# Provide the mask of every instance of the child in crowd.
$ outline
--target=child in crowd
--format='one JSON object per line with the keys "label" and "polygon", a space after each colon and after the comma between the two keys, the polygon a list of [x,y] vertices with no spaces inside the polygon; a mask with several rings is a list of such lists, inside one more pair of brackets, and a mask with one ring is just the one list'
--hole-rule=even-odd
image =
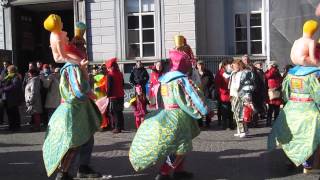
{"label": "child in crowd", "polygon": [[144,117],[147,112],[147,104],[149,104],[149,103],[144,93],[143,93],[141,85],[137,85],[135,88],[136,94],[136,96],[130,100],[129,104],[133,107],[134,111],[135,120],[136,128],[138,129],[141,124],[144,120]]}

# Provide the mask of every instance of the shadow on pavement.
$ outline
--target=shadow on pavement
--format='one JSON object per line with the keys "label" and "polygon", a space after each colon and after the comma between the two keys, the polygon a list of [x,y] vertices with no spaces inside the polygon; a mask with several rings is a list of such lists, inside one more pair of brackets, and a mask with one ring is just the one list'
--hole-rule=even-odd
{"label": "shadow on pavement", "polygon": [[[188,157],[186,166],[188,170],[189,170],[196,174],[194,180],[224,179],[236,180],[243,179],[248,180],[253,179],[257,180],[262,179],[283,178],[302,173],[301,167],[290,171],[288,171],[286,165],[287,160],[284,154],[281,150],[277,150],[272,152],[265,152],[265,150],[253,150],[233,149],[219,152],[212,153],[202,152],[192,152]],[[248,155],[252,153],[260,153],[260,155],[255,157],[249,157]],[[195,161],[197,165],[194,164]]]}

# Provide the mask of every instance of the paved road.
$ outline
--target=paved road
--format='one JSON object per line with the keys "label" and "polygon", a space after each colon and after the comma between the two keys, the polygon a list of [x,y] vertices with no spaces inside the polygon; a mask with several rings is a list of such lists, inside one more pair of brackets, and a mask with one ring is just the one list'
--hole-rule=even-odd
{"label": "paved road", "polygon": [[[289,171],[286,168],[284,154],[279,150],[272,152],[266,152],[266,141],[270,128],[262,128],[250,129],[250,136],[244,139],[240,139],[233,137],[233,131],[223,131],[216,128],[214,121],[212,129],[203,131],[194,141],[194,150],[188,157],[186,164],[186,169],[195,173],[195,180],[203,180],[226,179],[237,180],[241,179],[245,180],[254,179],[301,179],[306,180],[319,178],[319,174],[305,175],[301,174],[301,168]],[[31,133],[26,126],[21,132],[12,134],[3,131],[0,125],[0,180],[40,180],[47,179],[42,162],[41,147],[44,137],[44,132]],[[157,166],[140,173],[135,173],[130,164],[128,158],[128,150],[132,139],[134,135],[134,130],[115,135],[109,132],[100,132],[95,135],[95,144],[92,162],[93,167],[104,174],[112,174],[115,180],[151,180],[157,174]],[[127,130],[134,125],[131,116],[127,113],[126,118]]]}

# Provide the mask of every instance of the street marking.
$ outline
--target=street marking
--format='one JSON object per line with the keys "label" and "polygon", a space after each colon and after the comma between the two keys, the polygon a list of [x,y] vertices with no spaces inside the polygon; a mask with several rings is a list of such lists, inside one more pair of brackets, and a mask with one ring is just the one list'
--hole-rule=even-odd
{"label": "street marking", "polygon": [[114,176],[111,178],[122,178],[133,177],[146,176],[149,174],[132,174],[130,175],[126,175]]}
{"label": "street marking", "polygon": [[35,163],[29,162],[19,162],[15,163],[7,163],[10,165],[32,165]]}

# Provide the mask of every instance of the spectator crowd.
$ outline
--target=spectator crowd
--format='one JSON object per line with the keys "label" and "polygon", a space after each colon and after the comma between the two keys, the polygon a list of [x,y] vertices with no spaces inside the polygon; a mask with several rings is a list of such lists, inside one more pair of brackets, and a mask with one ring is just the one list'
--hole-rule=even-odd
{"label": "spectator crowd", "polygon": [[[234,136],[242,138],[247,136],[249,127],[258,127],[261,120],[265,120],[265,126],[269,127],[279,114],[280,108],[283,103],[282,99],[281,88],[282,80],[292,66],[288,65],[282,77],[276,62],[272,61],[266,64],[259,61],[252,63],[248,55],[244,55],[241,59],[232,60],[224,60],[220,62],[218,71],[214,74],[206,66],[205,62],[201,60],[193,62],[193,71],[188,73],[189,77],[197,84],[202,91],[206,101],[210,113],[198,121],[199,126],[203,128],[209,128],[212,123],[212,119],[216,114],[218,121],[218,126],[224,130],[228,129],[232,130],[236,129]],[[50,117],[61,102],[59,91],[60,69],[55,64],[29,63],[29,70],[23,75],[18,73],[17,67],[5,61],[0,70],[0,124],[5,123],[4,118],[6,112],[8,119],[8,130],[13,131],[20,130],[21,118],[19,111],[19,107],[25,107],[24,110],[30,119],[29,123],[32,131],[39,131],[46,128]],[[133,109],[137,128],[139,127],[147,113],[152,110],[157,108],[156,99],[156,93],[159,83],[159,79],[165,72],[167,68],[163,61],[156,61],[153,66],[144,67],[140,60],[138,60],[130,75],[129,82],[137,94],[128,102],[124,102],[124,78],[122,73],[119,69],[116,57],[101,65],[94,65],[89,68],[89,82],[96,100],[108,97],[108,101],[106,106],[102,113],[103,119],[101,126],[102,131],[109,129],[114,133],[120,133],[124,128],[124,118],[123,113],[124,105]],[[150,76],[147,69],[151,71]]]}

